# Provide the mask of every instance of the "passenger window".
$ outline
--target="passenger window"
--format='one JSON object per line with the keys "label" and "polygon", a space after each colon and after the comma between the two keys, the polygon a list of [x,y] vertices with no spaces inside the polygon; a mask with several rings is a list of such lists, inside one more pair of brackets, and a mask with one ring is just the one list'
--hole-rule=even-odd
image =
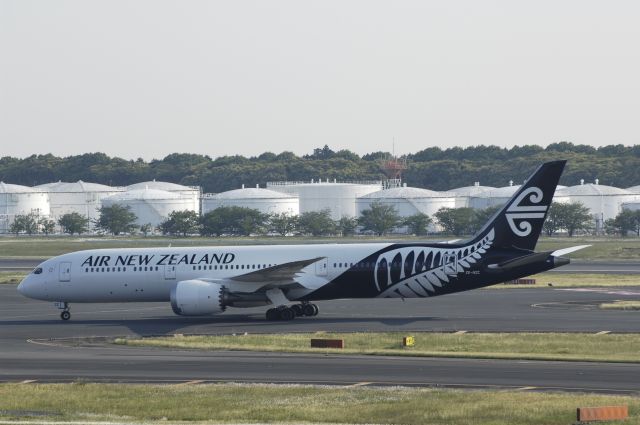
{"label": "passenger window", "polygon": [[137,267],[134,267],[133,271],[137,271]]}

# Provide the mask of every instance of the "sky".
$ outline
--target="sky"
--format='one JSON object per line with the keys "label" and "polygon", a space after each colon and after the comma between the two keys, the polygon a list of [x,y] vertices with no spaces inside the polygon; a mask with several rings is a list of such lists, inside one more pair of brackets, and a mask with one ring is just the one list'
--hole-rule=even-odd
{"label": "sky", "polygon": [[640,145],[640,2],[587,0],[318,1],[74,0],[0,0],[0,157],[51,153],[66,156],[97,151],[124,158],[161,158],[173,152],[254,156],[266,151],[305,154],[326,144],[334,150],[349,149],[359,154],[395,148],[396,154],[413,153],[428,147],[535,144],[544,146],[561,141],[598,146],[611,144]]}

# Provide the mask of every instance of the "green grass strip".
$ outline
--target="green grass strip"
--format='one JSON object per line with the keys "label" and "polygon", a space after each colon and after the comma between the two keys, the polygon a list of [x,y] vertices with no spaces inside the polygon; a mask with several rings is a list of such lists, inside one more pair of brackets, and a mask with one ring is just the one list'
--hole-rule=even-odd
{"label": "green grass strip", "polygon": [[0,272],[0,284],[18,284],[25,277],[27,273],[25,272]]}
{"label": "green grass strip", "polygon": [[527,277],[527,279],[531,278],[536,280],[535,284],[516,285],[508,284],[500,284],[487,287],[489,289],[525,289],[551,287],[557,288],[574,287],[607,287],[630,286],[640,286],[640,275],[636,274],[566,274],[552,273],[543,273]]}
{"label": "green grass strip", "polygon": [[93,421],[170,423],[174,422],[241,423],[262,423],[433,424],[463,425],[472,424],[569,424],[575,422],[575,409],[580,406],[629,405],[631,419],[624,424],[639,424],[640,397],[566,393],[538,393],[510,391],[469,391],[397,387],[381,388],[360,388],[283,385],[208,384],[202,385],[136,385],[76,383],[70,384],[0,384],[0,419],[18,420]]}
{"label": "green grass strip", "polygon": [[640,310],[640,301],[615,301],[610,303],[604,303],[599,306],[601,309],[610,310]]}
{"label": "green grass strip", "polygon": [[[183,238],[151,237],[129,237],[94,236],[16,237],[8,236],[0,239],[0,251],[3,257],[38,258],[49,257],[78,250],[104,248],[148,247],[181,246],[198,246],[288,244],[384,242],[394,241],[401,242],[435,242],[456,238],[451,236],[432,236],[428,238],[397,235],[390,235],[383,237],[360,236],[343,238],[333,237],[320,238],[304,237],[234,237],[212,238],[195,237]],[[565,237],[542,237],[536,247],[537,251],[554,250],[582,244],[592,244],[593,246],[571,254],[570,258],[579,259],[640,260],[640,238],[588,237],[571,238]]]}
{"label": "green grass strip", "polygon": [[[640,334],[522,333],[416,333],[385,332],[381,333],[319,333],[263,334],[205,336],[177,336],[133,339],[117,339],[114,343],[132,346],[214,350],[236,350],[303,353],[331,352],[349,354],[471,358],[617,362],[640,362]],[[310,338],[345,339],[345,349],[319,349],[310,347]],[[402,347],[403,336],[415,336],[415,347]]]}

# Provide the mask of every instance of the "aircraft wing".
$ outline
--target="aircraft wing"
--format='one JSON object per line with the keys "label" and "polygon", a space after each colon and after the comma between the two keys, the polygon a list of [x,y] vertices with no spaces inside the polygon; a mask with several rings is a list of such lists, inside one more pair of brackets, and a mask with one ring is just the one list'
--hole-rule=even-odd
{"label": "aircraft wing", "polygon": [[270,267],[223,279],[210,279],[204,278],[200,280],[215,282],[225,285],[231,292],[248,293],[254,292],[260,289],[266,289],[281,288],[294,285],[303,286],[296,278],[303,275],[302,270],[306,267],[326,257],[318,257],[310,259],[294,261],[285,263]]}
{"label": "aircraft wing", "polygon": [[241,275],[228,278],[235,282],[275,284],[281,285],[295,283],[295,276],[299,273],[306,267],[324,258],[324,256],[310,259],[290,262],[254,271]]}

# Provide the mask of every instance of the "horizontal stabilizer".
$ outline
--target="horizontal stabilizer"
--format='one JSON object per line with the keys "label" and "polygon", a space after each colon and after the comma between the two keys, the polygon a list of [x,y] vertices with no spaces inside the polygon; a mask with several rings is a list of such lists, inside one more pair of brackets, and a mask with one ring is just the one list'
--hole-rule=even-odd
{"label": "horizontal stabilizer", "polygon": [[524,266],[531,264],[545,261],[553,253],[550,251],[546,251],[544,252],[534,253],[519,257],[497,264],[491,264],[487,267],[490,269],[497,270],[504,270]]}
{"label": "horizontal stabilizer", "polygon": [[562,249],[558,250],[552,252],[551,255],[555,257],[559,257],[591,246],[593,245],[578,245],[580,246],[576,246]]}

